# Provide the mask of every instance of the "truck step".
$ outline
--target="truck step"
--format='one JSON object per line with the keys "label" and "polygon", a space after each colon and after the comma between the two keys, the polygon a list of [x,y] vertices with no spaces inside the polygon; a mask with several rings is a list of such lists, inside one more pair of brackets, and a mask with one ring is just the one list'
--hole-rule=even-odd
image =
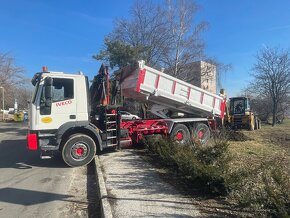
{"label": "truck step", "polygon": [[116,131],[118,129],[107,129],[107,132]]}
{"label": "truck step", "polygon": [[41,147],[42,149],[42,150],[48,151],[47,152],[49,151],[58,150],[57,146],[50,145],[46,145]]}
{"label": "truck step", "polygon": [[121,139],[120,144],[122,144],[130,142],[131,144],[132,140],[122,140]]}
{"label": "truck step", "polygon": [[107,139],[114,139],[118,137],[115,136],[109,136],[111,137],[107,137]]}
{"label": "truck step", "polygon": [[117,144],[110,144],[106,145],[109,147],[117,146]]}
{"label": "truck step", "polygon": [[54,134],[39,134],[39,136],[37,137],[42,138],[53,137],[57,136]]}
{"label": "truck step", "polygon": [[51,159],[53,157],[49,155],[40,155],[40,158],[43,159]]}
{"label": "truck step", "polygon": [[116,123],[116,121],[108,121],[107,124],[112,124]]}

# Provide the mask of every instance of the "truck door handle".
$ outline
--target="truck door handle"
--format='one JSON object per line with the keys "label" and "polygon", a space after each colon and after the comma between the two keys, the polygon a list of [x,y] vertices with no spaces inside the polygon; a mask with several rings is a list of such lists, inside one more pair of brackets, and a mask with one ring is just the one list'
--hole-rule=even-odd
{"label": "truck door handle", "polygon": [[71,115],[70,114],[69,119],[76,119],[76,115]]}

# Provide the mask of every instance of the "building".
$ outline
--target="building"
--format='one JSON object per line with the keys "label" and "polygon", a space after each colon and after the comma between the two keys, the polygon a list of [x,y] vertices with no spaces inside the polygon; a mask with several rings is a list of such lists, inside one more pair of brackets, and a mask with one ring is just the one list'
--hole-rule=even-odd
{"label": "building", "polygon": [[[174,76],[184,81],[192,84],[205,90],[215,94],[217,93],[217,87],[216,82],[217,78],[216,74],[217,74],[216,70],[216,66],[210,63],[203,61],[197,61],[192,63],[188,64],[181,69],[180,70],[177,75],[172,75]],[[165,72],[171,75],[173,74],[171,74],[170,70],[165,70]]]}
{"label": "building", "polygon": [[192,79],[191,78],[188,82],[192,84],[210,92],[216,94],[217,90],[216,81],[216,66],[210,63],[202,61],[199,61],[189,64],[189,68],[187,69],[188,73],[192,73],[193,74]]}

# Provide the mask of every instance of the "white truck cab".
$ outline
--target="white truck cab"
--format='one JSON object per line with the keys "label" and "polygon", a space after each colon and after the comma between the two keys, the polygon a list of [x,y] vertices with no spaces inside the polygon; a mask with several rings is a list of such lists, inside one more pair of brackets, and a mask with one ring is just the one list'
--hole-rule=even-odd
{"label": "white truck cab", "polygon": [[86,123],[88,120],[88,114],[89,110],[88,103],[88,83],[87,78],[83,75],[66,74],[51,72],[37,74],[37,80],[35,86],[35,92],[34,92],[30,107],[30,121],[29,125],[31,130],[55,130],[60,128],[65,123],[71,122],[72,123],[85,121]]}
{"label": "white truck cab", "polygon": [[[61,150],[64,161],[70,166],[77,166],[84,165],[90,162],[94,156],[96,151],[96,144],[101,144],[101,140],[96,127],[89,122],[90,111],[89,86],[88,78],[81,74],[65,74],[61,72],[48,72],[46,69],[44,72],[36,73],[32,79],[32,83],[35,87],[34,93],[32,97],[29,109],[29,133],[27,137],[28,147],[31,151],[41,149],[41,158],[49,158],[54,150]],[[81,138],[83,140],[77,140]]]}

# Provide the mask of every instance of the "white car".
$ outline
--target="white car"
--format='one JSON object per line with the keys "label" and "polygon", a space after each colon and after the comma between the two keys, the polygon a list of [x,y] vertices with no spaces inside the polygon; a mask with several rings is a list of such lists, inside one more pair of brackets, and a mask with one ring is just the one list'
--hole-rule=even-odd
{"label": "white car", "polygon": [[126,111],[120,111],[121,115],[121,118],[124,120],[129,120],[142,119],[136,115],[134,115]]}

